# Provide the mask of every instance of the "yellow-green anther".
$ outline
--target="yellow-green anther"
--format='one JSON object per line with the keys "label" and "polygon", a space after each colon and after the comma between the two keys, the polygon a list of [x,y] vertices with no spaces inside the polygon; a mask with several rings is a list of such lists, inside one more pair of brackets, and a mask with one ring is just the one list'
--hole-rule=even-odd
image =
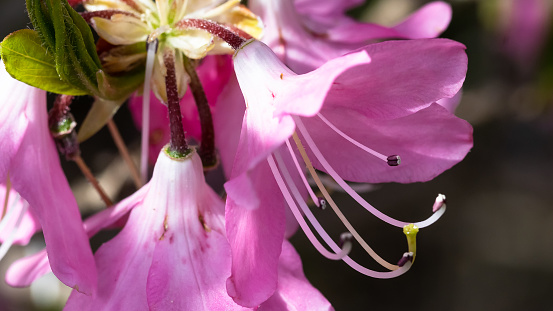
{"label": "yellow-green anther", "polygon": [[406,236],[408,245],[409,252],[413,252],[413,259],[412,261],[414,262],[416,255],[416,236],[419,230],[417,226],[413,224],[408,224],[410,225],[406,225],[403,227],[403,231]]}

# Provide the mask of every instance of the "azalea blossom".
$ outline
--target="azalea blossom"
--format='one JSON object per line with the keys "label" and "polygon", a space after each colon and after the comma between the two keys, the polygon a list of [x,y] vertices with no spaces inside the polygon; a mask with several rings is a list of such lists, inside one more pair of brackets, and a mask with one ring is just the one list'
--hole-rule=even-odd
{"label": "azalea blossom", "polygon": [[[310,230],[302,221],[300,209],[304,202],[301,192],[308,192],[314,203],[319,206],[331,205],[337,214],[342,214],[324,189],[324,185],[317,184],[324,196],[323,200],[314,195],[303,176],[303,166],[318,168],[330,174],[340,186],[369,211],[390,224],[401,227],[410,223],[393,219],[378,211],[351,189],[344,180],[363,182],[409,182],[429,180],[461,160],[472,147],[472,129],[468,123],[457,118],[435,102],[443,98],[452,97],[459,91],[466,73],[466,58],[463,45],[449,40],[429,39],[425,40],[392,41],[369,45],[343,58],[364,56],[365,61],[337,66],[342,70],[322,74],[336,63],[336,59],[308,74],[298,76],[289,70],[268,47],[259,42],[247,42],[234,55],[235,70],[246,104],[241,134],[230,180],[224,185],[227,192],[227,231],[233,252],[233,274],[229,281],[229,293],[243,305],[252,305],[272,291],[270,283],[257,284],[251,281],[256,271],[273,271],[272,278],[276,280],[275,264],[285,229],[285,217],[284,206],[278,206],[283,194],[289,207],[296,210],[297,219],[306,233]],[[386,262],[376,255],[345,219],[341,217],[348,230],[369,254],[391,270],[397,270],[397,266]],[[311,239],[324,256],[336,259],[338,252],[343,255],[339,247],[331,243],[334,255],[320,247],[315,239]],[[442,210],[425,221],[416,224],[420,227],[427,226],[441,216]],[[358,271],[377,277],[388,277],[373,272],[351,263]],[[293,190],[297,183],[292,176],[298,176],[300,191]],[[258,252],[257,249],[271,248],[271,252]],[[242,269],[244,261],[254,268]],[[300,164],[296,154],[299,150],[303,164]],[[257,243],[252,243],[252,231],[255,233]],[[273,179],[279,185],[275,192]],[[314,170],[309,174],[317,180]],[[327,234],[317,228],[321,236]],[[245,244],[246,235],[250,240]]]}
{"label": "azalea blossom", "polygon": [[48,128],[46,106],[46,92],[22,83],[10,77],[2,65],[0,72],[0,96],[5,104],[0,105],[0,176],[0,180],[11,184],[11,188],[20,195],[40,224],[50,256],[50,263],[55,275],[65,284],[87,294],[94,294],[96,287],[96,276],[91,249],[84,231],[77,205],[60,165],[57,152]]}
{"label": "azalea blossom", "polygon": [[262,41],[272,48],[282,61],[296,73],[303,73],[313,70],[327,61],[378,40],[387,39],[416,39],[436,37],[446,29],[451,19],[451,7],[442,1],[432,2],[424,6],[400,23],[391,28],[372,23],[360,23],[345,14],[346,10],[360,5],[363,1],[303,0],[254,0],[249,2],[250,9],[255,13],[260,16],[264,23],[265,30]]}
{"label": "azalea blossom", "polygon": [[[391,278],[408,271],[416,254],[415,233],[437,220],[445,210],[445,197],[437,196],[430,218],[413,224],[388,217],[361,198],[347,182],[413,182],[429,180],[458,163],[472,147],[472,127],[452,114],[466,71],[467,62],[463,44],[443,39],[418,39],[439,36],[451,19],[451,8],[443,2],[430,3],[398,25],[390,28],[357,22],[345,16],[345,11],[360,1],[262,0],[249,2],[253,10],[263,17],[267,26],[265,44],[252,38],[261,38],[262,21],[237,1],[93,0],[83,2],[87,12],[81,13],[101,37],[97,45],[104,70],[120,77],[146,63],[142,119],[143,132],[155,138],[149,153],[158,154],[160,145],[171,139],[171,144],[159,154],[151,181],[126,200],[87,219],[83,226],[57,160],[49,133],[42,128],[46,121],[45,112],[37,112],[39,99],[37,89],[30,89],[22,98],[35,96],[32,106],[27,101],[0,110],[0,139],[8,160],[0,159],[0,181],[6,180],[21,197],[21,206],[31,208],[44,231],[48,249],[18,261],[8,270],[7,282],[14,286],[26,286],[51,269],[63,282],[75,288],[67,303],[66,310],[139,310],[154,309],[255,310],[332,309],[326,299],[312,287],[303,275],[300,258],[286,239],[300,226],[320,253],[331,260],[343,260],[355,270],[376,278]],[[407,237],[409,252],[404,253],[397,264],[389,263],[373,251],[343,215],[315,171],[324,171],[363,207],[388,224],[402,228]],[[219,148],[228,176],[226,205],[205,182],[200,156],[187,146],[183,128],[194,138],[204,135],[205,122],[191,103],[191,94],[201,89],[205,98],[203,108],[214,113]],[[308,207],[309,199],[320,208],[331,207],[347,229],[338,242],[325,231]],[[117,236],[100,247],[94,256],[95,270],[90,268],[93,259],[85,239],[128,215],[128,220]],[[368,269],[348,256],[355,238],[365,251],[389,271],[384,272]],[[212,64],[214,54],[233,53],[235,76],[230,76],[229,62]],[[53,225],[61,223],[60,205],[71,223],[56,232]],[[149,116],[150,87],[160,101]],[[323,196],[319,198],[308,184],[308,173]],[[327,245],[319,243],[308,222]],[[373,42],[393,38],[417,40]],[[47,186],[31,190],[33,181]],[[182,125],[181,108],[188,122]],[[447,110],[438,103],[449,102]],[[140,115],[135,101],[133,112]],[[99,281],[95,292],[96,270]]]}
{"label": "azalea blossom", "polygon": [[[164,150],[160,153],[151,181],[138,192],[113,208],[113,218],[120,217],[122,211],[132,209],[126,225],[117,236],[100,247],[95,255],[99,276],[99,290],[96,296],[88,296],[74,291],[66,304],[65,310],[147,310],[152,309],[169,310],[244,310],[242,306],[236,305],[226,293],[225,280],[230,274],[230,248],[225,237],[223,202],[204,181],[201,161],[195,151],[191,151],[184,159],[171,158]],[[289,243],[285,241],[279,272],[279,288],[274,299],[260,306],[258,310],[294,310],[302,306],[315,310],[330,310],[330,304],[309,284],[303,275],[299,258]]]}

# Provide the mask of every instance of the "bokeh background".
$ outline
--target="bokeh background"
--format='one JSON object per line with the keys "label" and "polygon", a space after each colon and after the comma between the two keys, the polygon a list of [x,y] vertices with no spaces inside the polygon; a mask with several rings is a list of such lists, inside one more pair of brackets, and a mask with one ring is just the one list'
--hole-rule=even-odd
{"label": "bokeh background", "polygon": [[[430,182],[414,184],[389,184],[377,185],[363,196],[375,207],[396,218],[415,221],[427,218],[437,193],[447,194],[448,210],[441,220],[418,234],[418,254],[415,265],[405,276],[390,280],[378,280],[361,275],[342,262],[333,262],[320,256],[300,231],[291,239],[303,259],[305,273],[315,286],[340,310],[549,310],[553,304],[553,208],[553,51],[553,0],[459,0],[450,2],[453,8],[453,18],[450,26],[443,36],[466,44],[469,63],[467,77],[457,115],[469,121],[474,126],[474,147],[464,161]],[[81,147],[85,159],[113,198],[123,198],[134,190],[126,169],[105,129]],[[386,259],[393,262],[406,250],[406,242],[401,230],[387,226],[365,211],[350,198],[340,193],[334,193],[344,212],[371,246]],[[54,275],[49,275],[28,289],[12,289],[0,281],[0,310],[60,310],[70,290],[58,283]],[[373,0],[352,11],[352,15],[362,20],[392,25],[428,1],[404,0]],[[85,216],[103,207],[101,202],[73,164],[61,160]],[[0,6],[0,34],[1,38],[15,30],[29,27],[24,0],[12,1],[2,0]],[[115,118],[125,140],[136,156],[140,137],[131,121],[129,111],[124,106]],[[43,242],[37,235],[29,246],[22,247],[14,246],[6,258],[0,262],[0,275],[4,275],[9,264],[19,257],[36,252]],[[336,235],[343,231],[330,210],[317,212],[326,228]],[[91,104],[86,98],[71,106],[76,118],[81,121]],[[356,247],[351,254],[374,269],[379,268]],[[107,232],[91,242],[96,247],[115,232]],[[217,181],[217,172],[207,177]],[[512,6],[515,1],[526,6]],[[533,5],[539,6],[534,10],[526,10]]]}

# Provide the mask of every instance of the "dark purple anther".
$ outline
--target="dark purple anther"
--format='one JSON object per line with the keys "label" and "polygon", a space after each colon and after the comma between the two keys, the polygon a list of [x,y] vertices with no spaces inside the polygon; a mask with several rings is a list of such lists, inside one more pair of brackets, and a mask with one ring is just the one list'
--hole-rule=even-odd
{"label": "dark purple anther", "polygon": [[400,165],[401,161],[399,155],[392,155],[387,157],[387,164],[390,166],[396,166]]}
{"label": "dark purple anther", "polygon": [[413,257],[413,253],[407,252],[409,253],[404,253],[401,259],[399,260],[397,265],[400,267],[402,267],[408,262],[412,261]]}
{"label": "dark purple anther", "polygon": [[318,207],[322,210],[326,209],[327,205],[327,201],[322,197],[318,197]]}
{"label": "dark purple anther", "polygon": [[351,233],[349,232],[345,232],[340,235],[340,240],[338,244],[340,248],[344,248],[343,247],[346,243],[350,243],[352,241],[353,237]]}

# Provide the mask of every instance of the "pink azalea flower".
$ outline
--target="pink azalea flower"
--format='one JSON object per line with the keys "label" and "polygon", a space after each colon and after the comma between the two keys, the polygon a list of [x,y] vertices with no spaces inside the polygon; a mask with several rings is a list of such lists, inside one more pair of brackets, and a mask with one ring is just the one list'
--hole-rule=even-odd
{"label": "pink azalea flower", "polygon": [[57,277],[65,284],[87,294],[93,294],[96,287],[96,274],[91,250],[83,228],[77,205],[60,165],[58,155],[47,125],[46,92],[22,83],[11,78],[2,65],[0,72],[0,97],[4,101],[0,108],[0,177],[0,181],[7,181],[8,174],[13,187],[29,205],[30,210],[35,215],[43,230],[45,240],[50,257],[52,269]]}
{"label": "pink azalea flower", "polygon": [[[227,232],[232,249],[233,259],[232,275],[228,283],[229,294],[239,303],[246,306],[254,305],[270,296],[276,285],[276,265],[285,229],[285,210],[282,205],[281,190],[292,209],[298,209],[294,200],[304,202],[301,193],[295,194],[291,187],[298,183],[284,177],[290,170],[294,176],[303,176],[303,170],[297,162],[295,149],[289,139],[297,129],[303,145],[307,147],[306,156],[315,167],[328,173],[365,208],[390,224],[401,227],[409,223],[393,219],[379,212],[348,187],[344,180],[363,182],[412,182],[429,180],[463,159],[472,146],[472,129],[466,121],[457,118],[435,102],[443,98],[453,97],[459,90],[464,80],[467,63],[464,45],[449,40],[439,39],[392,41],[369,45],[353,53],[329,62],[309,74],[297,76],[281,63],[268,47],[259,42],[248,42],[235,54],[234,61],[236,74],[246,102],[246,109],[230,181],[225,184],[228,195],[226,210]],[[358,271],[379,277],[390,277],[369,271],[353,262],[345,261]],[[342,250],[334,244],[332,254],[321,250],[329,259]],[[401,154],[401,166],[391,167],[398,158],[387,156]],[[440,216],[436,215],[417,225],[426,226]],[[255,280],[254,275],[263,272],[266,276],[263,282]],[[322,204],[314,194],[309,192],[315,204]],[[302,191],[311,191],[308,185]],[[279,165],[274,162],[273,153]]]}
{"label": "pink azalea flower", "polygon": [[500,14],[500,31],[502,32],[504,45],[504,52],[510,55],[524,69],[534,64],[545,41],[548,31],[550,27],[553,5],[550,0],[508,0],[498,3]]}
{"label": "pink azalea flower", "polygon": [[[99,292],[94,298],[74,291],[66,304],[66,310],[244,310],[242,306],[236,305],[226,293],[225,281],[230,274],[230,248],[225,236],[224,223],[224,203],[205,182],[201,161],[194,150],[184,159],[172,159],[163,152],[159,155],[151,182],[136,193],[113,208],[114,218],[120,217],[122,212],[133,208],[125,227],[115,238],[101,246],[95,255],[99,277]],[[303,275],[299,258],[289,243],[285,241],[279,272],[280,287],[274,298],[258,310],[294,310],[309,303],[316,310],[329,310],[331,305],[309,284]],[[107,215],[98,216],[94,223],[98,224]],[[96,227],[93,223],[89,228]],[[263,279],[263,274],[257,277]]]}
{"label": "pink azalea flower", "polygon": [[370,23],[360,23],[345,15],[346,9],[359,5],[360,1],[353,0],[347,1],[341,1],[325,0],[321,1],[309,0],[251,0],[249,4],[250,9],[262,18],[266,29],[262,41],[272,48],[282,61],[295,72],[300,73],[311,71],[329,60],[340,56],[377,40],[394,38],[407,39],[433,38],[442,33],[447,27],[451,19],[451,9],[449,5],[441,1],[429,3],[413,14],[404,21],[395,26],[390,28]]}

